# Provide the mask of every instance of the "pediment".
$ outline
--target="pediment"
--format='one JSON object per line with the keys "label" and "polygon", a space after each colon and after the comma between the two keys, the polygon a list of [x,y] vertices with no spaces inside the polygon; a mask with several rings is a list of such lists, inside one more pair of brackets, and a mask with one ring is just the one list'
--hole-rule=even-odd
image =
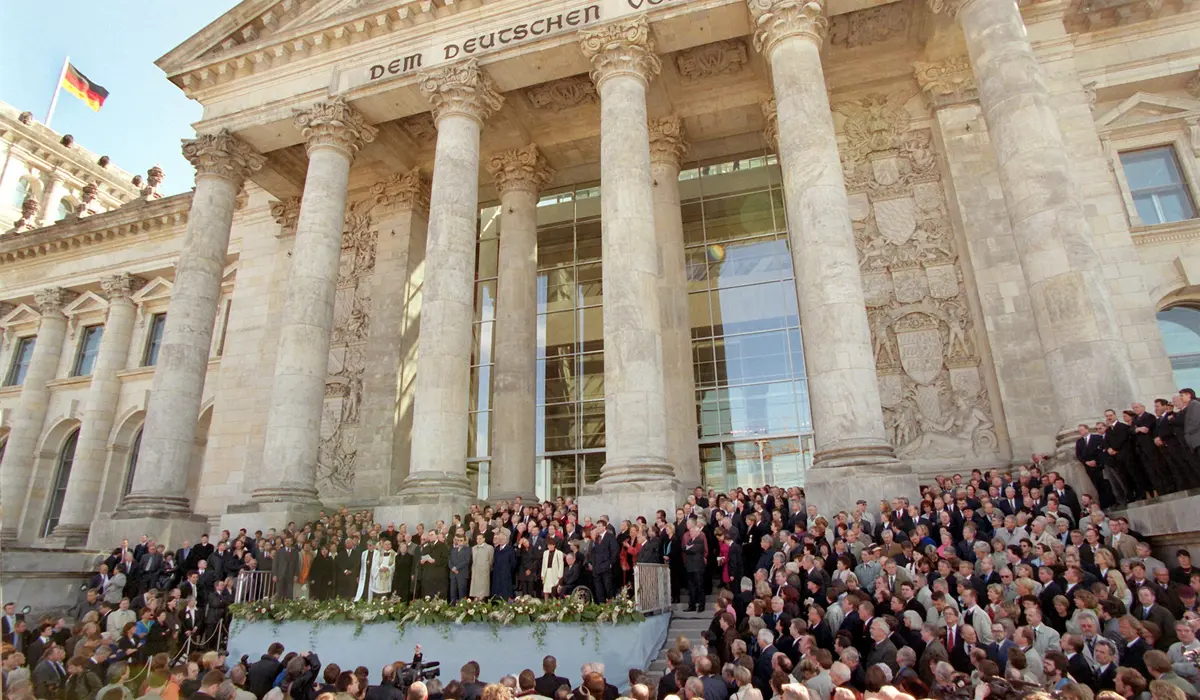
{"label": "pediment", "polygon": [[155,277],[131,297],[134,302],[139,305],[149,301],[160,299],[169,299],[173,289],[173,283],[162,277]]}
{"label": "pediment", "polygon": [[330,5],[341,4],[347,0],[244,0],[156,61],[156,65],[170,75],[199,60],[233,50],[237,47],[258,43],[287,26],[293,26],[295,19],[311,10],[317,5]]}
{"label": "pediment", "polygon": [[0,327],[6,327],[19,325],[29,323],[36,323],[40,322],[40,314],[34,309],[26,304],[19,304],[12,310],[2,318],[0,318]]}
{"label": "pediment", "polygon": [[1099,118],[1097,126],[1102,129],[1137,125],[1172,117],[1200,112],[1200,101],[1186,98],[1140,92],[1131,96]]}
{"label": "pediment", "polygon": [[69,317],[76,316],[92,312],[102,312],[107,310],[108,304],[106,300],[94,292],[90,291],[85,291],[77,297],[63,309],[63,313]]}

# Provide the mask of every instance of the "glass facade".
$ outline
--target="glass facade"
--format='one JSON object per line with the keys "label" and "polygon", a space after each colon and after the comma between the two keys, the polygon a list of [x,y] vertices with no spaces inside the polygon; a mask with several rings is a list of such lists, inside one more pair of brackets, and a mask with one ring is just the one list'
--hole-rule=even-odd
{"label": "glass facade", "polygon": [[[706,484],[719,488],[768,481],[785,485],[800,484],[811,461],[812,441],[794,277],[782,205],[781,176],[774,156],[755,156],[727,162],[687,165],[680,176],[696,383],[697,441]],[[542,194],[538,202],[536,436],[536,493],[541,497],[574,496],[598,479],[605,457],[603,298],[599,183],[588,183]],[[491,401],[492,331],[494,321],[497,259],[502,222],[498,206],[488,205],[480,209],[475,308],[475,352],[472,363],[468,471],[485,494],[491,440],[509,438],[488,435]]]}
{"label": "glass facade", "polygon": [[1200,310],[1188,307],[1179,306],[1162,311],[1157,314],[1158,324],[1173,371],[1173,375],[1177,388],[1195,388],[1200,391]]}
{"label": "glass facade", "polygon": [[153,315],[147,337],[146,346],[143,358],[142,366],[155,366],[161,346],[165,327],[166,317],[166,313],[159,313]]}

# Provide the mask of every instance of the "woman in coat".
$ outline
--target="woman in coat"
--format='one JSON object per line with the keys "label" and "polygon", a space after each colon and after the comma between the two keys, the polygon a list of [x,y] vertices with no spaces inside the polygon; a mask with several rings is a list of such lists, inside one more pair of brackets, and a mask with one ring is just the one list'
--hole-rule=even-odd
{"label": "woman in coat", "polygon": [[319,552],[313,559],[310,572],[309,587],[310,597],[317,600],[326,600],[330,595],[334,569],[334,563],[327,546],[322,544]]}
{"label": "woman in coat", "polygon": [[517,575],[517,587],[519,595],[537,596],[539,591],[538,582],[540,575],[542,563],[539,550],[530,546],[528,538],[519,540],[517,554],[519,562],[519,567]]}
{"label": "woman in coat", "polygon": [[495,548],[491,579],[491,592],[493,597],[505,600],[514,598],[514,580],[517,567],[517,556],[510,543],[510,539],[505,530],[501,530],[496,536],[497,544]]}
{"label": "woman in coat", "polygon": [[491,575],[494,556],[494,550],[492,546],[487,544],[485,534],[481,532],[476,531],[473,538],[476,543],[472,550],[472,559],[469,594],[472,599],[487,599],[491,594]]}
{"label": "woman in coat", "polygon": [[550,538],[547,542],[547,549],[542,553],[541,572],[543,597],[548,598],[552,597],[563,575],[565,562],[563,552],[558,549],[556,540]]}
{"label": "woman in coat", "polygon": [[413,564],[414,560],[410,544],[406,538],[397,538],[397,545],[396,568],[393,576],[392,591],[393,596],[407,601],[412,599]]}

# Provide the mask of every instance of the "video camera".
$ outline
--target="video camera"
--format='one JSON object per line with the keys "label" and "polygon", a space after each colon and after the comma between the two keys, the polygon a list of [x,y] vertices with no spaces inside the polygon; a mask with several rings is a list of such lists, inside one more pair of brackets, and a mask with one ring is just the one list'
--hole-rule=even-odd
{"label": "video camera", "polygon": [[416,653],[412,662],[399,669],[396,675],[396,683],[399,688],[406,689],[416,681],[426,681],[440,676],[440,662],[424,662],[422,653]]}

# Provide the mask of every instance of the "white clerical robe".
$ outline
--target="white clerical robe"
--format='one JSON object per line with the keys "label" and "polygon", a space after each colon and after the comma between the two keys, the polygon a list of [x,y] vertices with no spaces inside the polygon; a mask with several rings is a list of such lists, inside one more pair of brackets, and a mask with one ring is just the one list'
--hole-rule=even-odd
{"label": "white clerical robe", "polygon": [[362,600],[365,594],[367,601],[376,596],[387,596],[391,594],[392,579],[395,569],[395,563],[396,555],[394,551],[386,552],[379,550],[368,550],[363,552],[362,556],[358,587],[355,601]]}

